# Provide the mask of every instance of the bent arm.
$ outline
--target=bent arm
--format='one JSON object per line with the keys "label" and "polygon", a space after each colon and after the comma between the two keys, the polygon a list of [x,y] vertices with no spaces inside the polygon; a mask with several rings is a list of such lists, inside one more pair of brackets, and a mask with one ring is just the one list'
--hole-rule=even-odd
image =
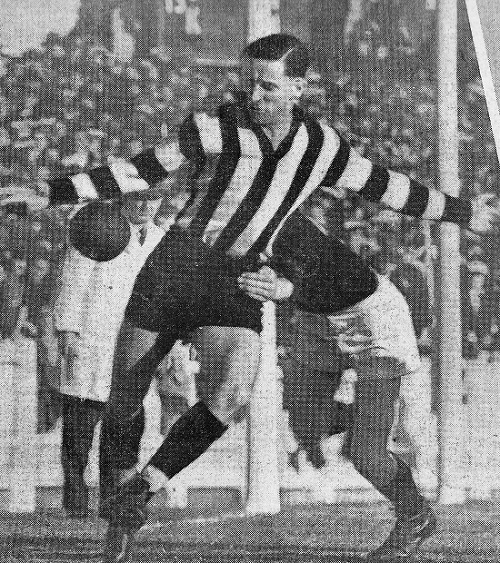
{"label": "bent arm", "polygon": [[222,149],[220,119],[211,118],[203,114],[193,114],[184,121],[179,131],[178,140],[147,150],[127,161],[120,161],[85,172],[48,181],[50,190],[49,205],[73,204],[83,201],[95,199],[117,199],[125,193],[145,190],[166,178],[180,167],[184,161],[190,160],[203,164],[207,153],[219,153]]}
{"label": "bent arm", "polygon": [[185,158],[180,152],[177,144],[173,143],[167,146],[150,149],[132,158],[130,162],[120,161],[93,169],[86,173],[81,173],[48,181],[50,190],[49,199],[49,205],[74,204],[84,201],[96,199],[117,199],[123,194],[139,191],[143,191],[165,178],[179,167]]}

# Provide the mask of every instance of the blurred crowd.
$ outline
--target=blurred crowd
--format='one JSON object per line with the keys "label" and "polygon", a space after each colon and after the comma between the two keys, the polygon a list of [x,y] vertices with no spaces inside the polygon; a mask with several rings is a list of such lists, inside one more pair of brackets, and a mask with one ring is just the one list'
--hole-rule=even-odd
{"label": "blurred crowd", "polygon": [[[91,36],[65,38],[50,34],[41,50],[26,52],[21,58],[0,57],[0,190],[29,186],[34,196],[46,193],[46,178],[73,173],[123,157],[127,159],[153,144],[172,138],[183,118],[192,110],[211,112],[220,104],[235,99],[239,83],[238,69],[230,66],[200,66],[184,60],[173,60],[154,50],[150,55],[123,63]],[[369,82],[356,76],[347,65],[326,78],[313,71],[304,105],[307,112],[335,126],[361,152],[430,185],[436,185],[436,85],[430,71],[418,62],[422,53],[412,47],[410,36],[399,25],[396,44],[391,50],[368,13],[352,55],[366,68],[376,69],[392,65],[400,53],[404,73],[372,72]],[[17,331],[42,339],[51,334],[51,317],[67,240],[68,208],[28,212],[21,205],[0,208],[0,318],[2,338],[11,336]],[[336,205],[313,199],[310,204],[324,222],[381,272],[390,276],[409,302],[423,352],[430,352],[433,318],[433,273],[437,256],[434,228],[350,198]],[[464,355],[472,358],[482,350],[499,349],[497,266],[491,248],[472,234],[464,233],[462,243],[462,294]],[[461,85],[459,108],[460,142],[460,175],[464,197],[498,189],[498,164],[479,75],[472,60],[468,77]],[[45,365],[42,351],[38,363]]]}

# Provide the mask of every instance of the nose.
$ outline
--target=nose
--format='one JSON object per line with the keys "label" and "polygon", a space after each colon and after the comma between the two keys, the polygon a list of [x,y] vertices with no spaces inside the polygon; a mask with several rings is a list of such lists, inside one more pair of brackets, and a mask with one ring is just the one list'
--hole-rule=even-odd
{"label": "nose", "polygon": [[260,100],[262,97],[262,89],[259,84],[254,84],[252,91],[252,102],[260,101]]}

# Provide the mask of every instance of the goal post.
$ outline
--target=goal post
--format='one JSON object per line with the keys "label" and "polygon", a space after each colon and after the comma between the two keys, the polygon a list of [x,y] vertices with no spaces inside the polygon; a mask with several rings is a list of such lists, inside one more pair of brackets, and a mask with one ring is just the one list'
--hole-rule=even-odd
{"label": "goal post", "polygon": [[257,514],[261,513],[272,514],[280,511],[280,492],[278,446],[279,416],[278,407],[280,403],[278,399],[277,369],[276,328],[276,308],[272,302],[265,302],[262,309],[262,321],[261,344],[259,368],[252,394],[250,403],[248,427],[248,468],[246,514]]}
{"label": "goal post", "polygon": [[[259,369],[253,389],[248,418],[248,464],[246,486],[246,514],[268,513],[267,514],[277,513],[280,509],[279,463],[278,454],[278,408],[277,363],[276,334],[276,308],[272,302],[265,302],[262,308],[262,325]],[[248,22],[247,39],[249,43],[263,36],[280,31],[280,23],[273,0],[248,0]]]}

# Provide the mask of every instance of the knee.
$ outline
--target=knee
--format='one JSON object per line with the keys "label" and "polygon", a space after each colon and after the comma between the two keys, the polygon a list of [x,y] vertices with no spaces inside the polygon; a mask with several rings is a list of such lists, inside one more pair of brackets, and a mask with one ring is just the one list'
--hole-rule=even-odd
{"label": "knee", "polygon": [[209,402],[209,407],[212,412],[219,420],[225,424],[229,424],[241,418],[241,416],[249,402],[251,394],[251,385],[239,384],[235,383],[230,387],[226,387],[218,392]]}

